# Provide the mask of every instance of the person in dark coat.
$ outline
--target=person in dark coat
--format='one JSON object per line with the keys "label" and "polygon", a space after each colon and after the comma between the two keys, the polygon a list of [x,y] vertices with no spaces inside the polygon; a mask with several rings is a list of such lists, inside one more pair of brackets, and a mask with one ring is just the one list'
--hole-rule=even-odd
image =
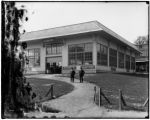
{"label": "person in dark coat", "polygon": [[80,71],[79,71],[80,83],[83,83],[83,79],[85,72],[82,68],[82,66]]}
{"label": "person in dark coat", "polygon": [[74,82],[75,71],[72,67],[71,76],[71,82]]}
{"label": "person in dark coat", "polygon": [[31,88],[29,81],[26,86],[26,89],[29,96],[30,94],[31,90],[32,92],[32,86]]}

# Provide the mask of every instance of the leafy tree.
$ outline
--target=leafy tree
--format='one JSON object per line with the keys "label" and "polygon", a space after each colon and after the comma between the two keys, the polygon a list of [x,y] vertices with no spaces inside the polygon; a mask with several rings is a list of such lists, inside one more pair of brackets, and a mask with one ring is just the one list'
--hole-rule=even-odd
{"label": "leafy tree", "polygon": [[[22,56],[22,52],[18,54],[17,48],[18,46],[18,42],[20,38],[20,34],[21,34],[19,30],[20,27],[23,22],[28,20],[28,17],[24,16],[27,11],[23,6],[19,9],[15,6],[15,2],[9,1],[3,1],[2,4],[2,42],[1,46],[2,56],[2,70],[1,68],[2,74],[1,82],[2,100],[2,114],[1,112],[2,118],[4,117],[6,112],[9,112],[10,109],[14,111],[14,113],[19,114],[20,108],[27,108],[27,105],[25,101],[24,100],[25,90],[25,78],[23,74],[23,70],[22,61],[23,57]],[[21,45],[24,50],[27,47],[25,43]]]}
{"label": "leafy tree", "polygon": [[137,45],[149,44],[148,43],[148,36],[139,36],[135,42],[133,42]]}

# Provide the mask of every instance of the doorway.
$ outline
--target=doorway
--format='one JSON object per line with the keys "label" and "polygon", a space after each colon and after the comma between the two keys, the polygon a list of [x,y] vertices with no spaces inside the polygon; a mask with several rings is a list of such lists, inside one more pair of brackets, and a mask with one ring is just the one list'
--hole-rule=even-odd
{"label": "doorway", "polygon": [[46,60],[46,74],[61,74],[62,68],[62,57],[47,57]]}

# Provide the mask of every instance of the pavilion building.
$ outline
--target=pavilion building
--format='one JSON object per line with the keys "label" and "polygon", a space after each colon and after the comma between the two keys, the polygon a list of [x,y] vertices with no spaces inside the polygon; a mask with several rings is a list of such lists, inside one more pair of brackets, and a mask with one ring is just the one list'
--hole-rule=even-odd
{"label": "pavilion building", "polygon": [[36,72],[37,73],[69,73],[73,66],[78,71],[82,66],[86,73],[94,73],[102,71],[106,71],[129,72],[135,72],[135,57],[139,55],[140,53],[136,46],[126,40],[120,36],[97,21],[88,22],[59,27],[30,32],[25,33],[21,37],[20,42],[26,42],[28,47],[27,48],[27,55],[29,60],[29,64],[27,66],[27,71],[30,73]]}

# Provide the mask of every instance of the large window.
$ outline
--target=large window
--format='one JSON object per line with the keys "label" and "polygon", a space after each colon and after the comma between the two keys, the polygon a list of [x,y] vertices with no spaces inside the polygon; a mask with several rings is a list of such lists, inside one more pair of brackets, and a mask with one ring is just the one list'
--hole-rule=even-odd
{"label": "large window", "polygon": [[117,50],[115,50],[111,48],[109,50],[109,66],[116,67],[117,67]]}
{"label": "large window", "polygon": [[34,49],[28,49],[28,53],[29,65],[30,67],[34,66],[32,67],[36,66],[40,66],[40,49],[38,48]]}
{"label": "large window", "polygon": [[120,52],[119,53],[119,62],[118,60],[119,64],[119,68],[124,68],[124,54]]}
{"label": "large window", "polygon": [[128,69],[129,71],[130,67],[130,56],[128,55],[126,55],[126,69]]}
{"label": "large window", "polygon": [[46,53],[47,55],[60,54],[62,53],[62,45],[60,44],[52,44],[46,48]]}
{"label": "large window", "polygon": [[135,68],[135,58],[133,57],[131,57],[131,69],[134,70]]}
{"label": "large window", "polygon": [[69,52],[69,58],[68,56],[69,60],[69,65],[83,65],[92,64],[92,44],[90,43],[87,43],[83,44],[69,45],[68,51],[69,49],[68,54]]}
{"label": "large window", "polygon": [[101,44],[97,44],[97,64],[100,65],[106,65],[109,63],[107,61],[108,49],[107,47]]}

